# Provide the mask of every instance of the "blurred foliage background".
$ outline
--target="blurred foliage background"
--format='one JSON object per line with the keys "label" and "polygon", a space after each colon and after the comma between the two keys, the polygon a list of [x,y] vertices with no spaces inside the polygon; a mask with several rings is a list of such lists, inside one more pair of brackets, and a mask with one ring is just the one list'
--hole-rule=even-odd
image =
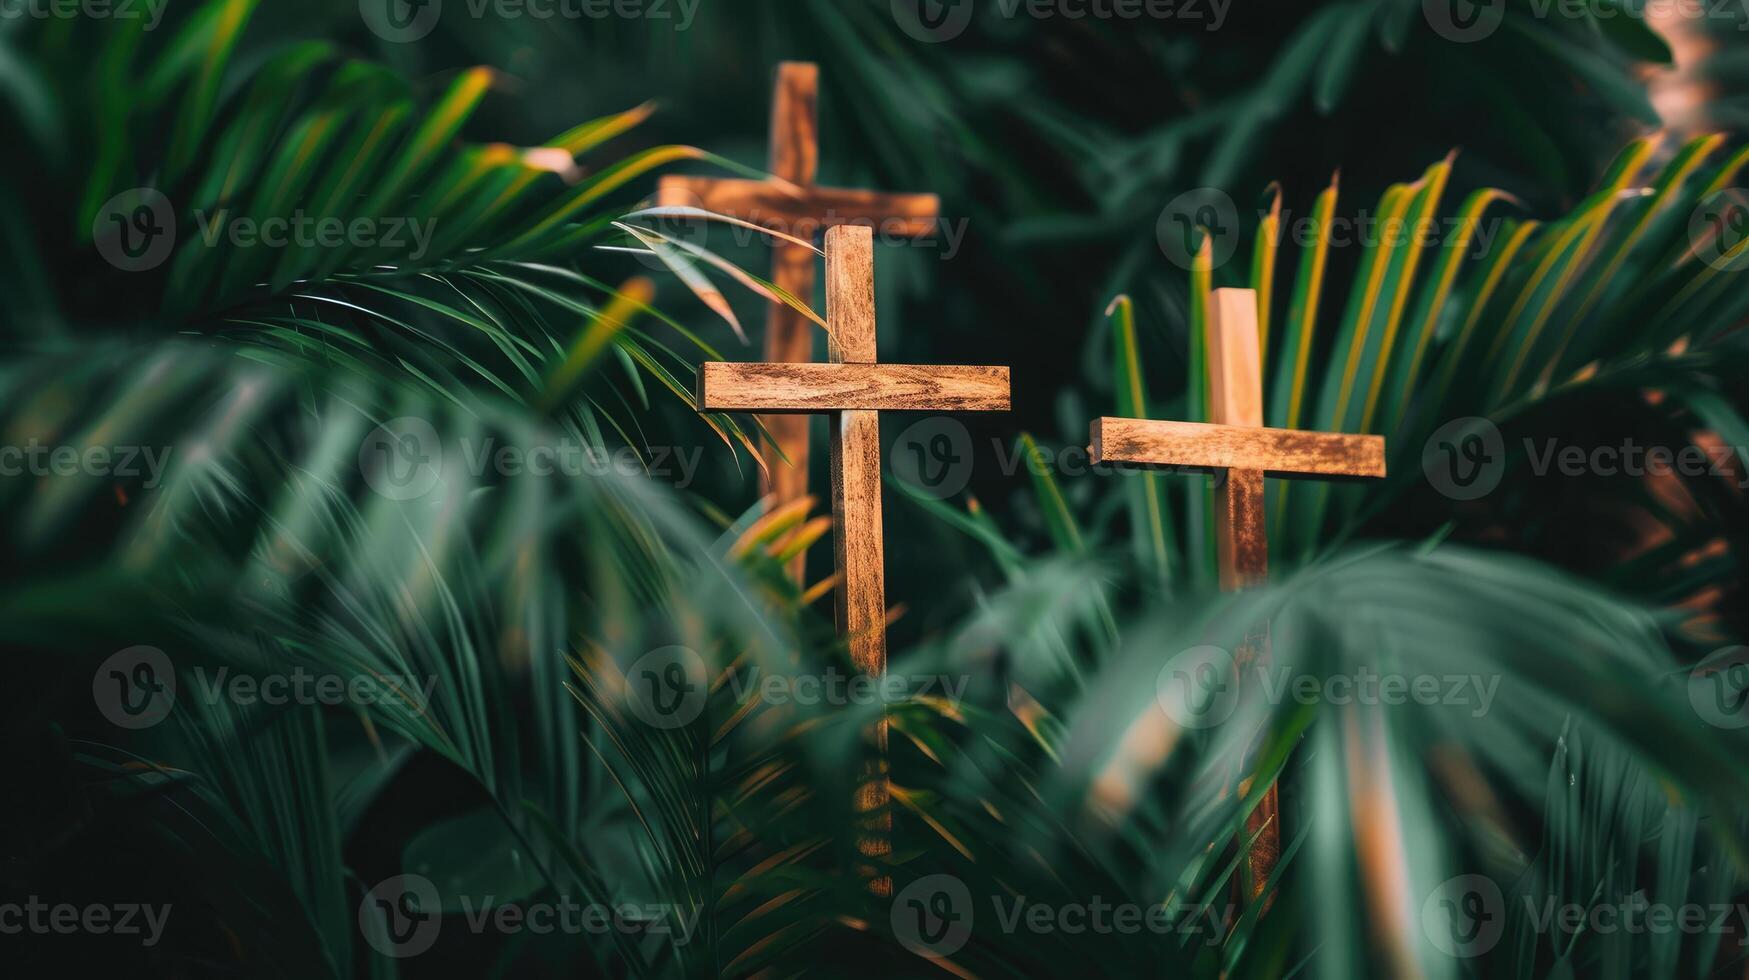
{"label": "blurred foliage background", "polygon": [[[1513,445],[1744,447],[1743,251],[1742,11],[1436,1],[1188,5],[1166,20],[1036,17],[999,2],[751,0],[636,5],[642,16],[538,16],[517,5],[177,0],[147,17],[8,15],[0,24],[5,127],[0,418],[6,446],[147,446],[166,453],[162,475],[24,473],[1,478],[11,786],[0,900],[171,904],[164,941],[29,933],[0,938],[18,969],[119,966],[147,975],[1014,975],[1046,970],[1213,976],[1713,976],[1742,971],[1740,927],[1692,935],[1548,932],[1523,912],[1542,902],[1740,902],[1748,776],[1738,728],[1700,706],[1740,698],[1742,464],[1666,480],[1538,475],[1528,453],[1505,451],[1493,493],[1457,500],[1429,481],[1422,454],[1454,420],[1483,417]],[[943,498],[890,478],[887,555],[895,674],[964,679],[965,692],[843,707],[767,703],[737,695],[758,676],[845,668],[822,594],[782,578],[785,550],[812,546],[811,586],[831,565],[822,524],[759,509],[750,420],[694,413],[689,394],[699,360],[755,358],[764,301],[712,267],[752,345],[613,222],[647,202],[659,172],[755,173],[763,167],[772,69],[782,59],[821,64],[821,184],[939,193],[947,234],[878,255],[882,360],[1013,364],[1015,412],[966,422],[975,452],[966,490]],[[1071,453],[1099,414],[1204,418],[1206,294],[1229,284],[1264,292],[1269,423],[1387,435],[1392,477],[1372,487],[1272,489],[1272,583],[1238,598],[1216,594],[1207,478],[1173,473],[1117,478],[999,462]],[[1327,678],[1366,670],[1494,678],[1501,694],[1486,718],[1453,704],[1385,709],[1243,701],[1231,721],[1203,731],[1162,710],[1157,678],[1187,648],[1233,648],[1264,619],[1280,669]],[[364,451],[395,418],[422,420],[446,446],[571,442],[657,464],[657,448],[703,452],[696,477],[505,478],[446,466],[432,493],[383,494]],[[883,710],[891,726],[895,885],[951,874],[981,905],[970,940],[941,959],[854,875],[861,733]],[[1281,786],[1287,856],[1269,892],[1204,928],[1116,936],[992,929],[988,899],[1155,904],[1193,925],[1231,894],[1247,815],[1264,785]],[[461,898],[586,901],[678,910],[700,925],[682,941],[652,928],[570,936],[469,929]],[[294,670],[431,685],[422,702],[266,705],[198,694],[217,671],[274,677]],[[296,214],[431,224],[430,241],[265,248],[203,229]],[[1423,915],[1456,874],[1483,875],[1504,896],[1502,937],[1479,956],[1451,956]],[[670,729],[638,717],[632,678],[644,656],[691,649],[711,681],[699,718]],[[181,686],[168,719],[136,731],[116,724],[113,669],[130,676],[142,646],[164,650]],[[1234,218],[1173,261],[1171,204],[1212,188],[1234,202]],[[141,208],[178,230],[169,253],[131,267],[114,249]],[[686,241],[763,276],[766,248],[719,227]],[[1456,230],[1435,243],[1335,236],[1392,217]],[[435,883],[409,907],[371,898],[403,873]],[[417,956],[398,931],[442,911],[443,935]],[[399,42],[380,18],[430,12],[429,33]]]}

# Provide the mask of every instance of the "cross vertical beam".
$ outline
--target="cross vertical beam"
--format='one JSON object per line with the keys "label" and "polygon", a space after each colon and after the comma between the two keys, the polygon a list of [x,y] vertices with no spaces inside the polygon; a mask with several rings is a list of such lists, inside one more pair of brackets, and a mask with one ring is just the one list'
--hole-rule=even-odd
{"label": "cross vertical beam", "polygon": [[[815,185],[818,160],[818,67],[812,63],[786,62],[779,64],[772,107],[768,169],[775,179],[762,181],[667,175],[658,183],[658,206],[693,206],[735,217],[809,240],[821,229],[847,224],[879,225],[886,234],[925,236],[933,229],[940,205],[934,194],[888,194]],[[809,479],[809,419],[800,415],[762,415],[762,420],[788,464],[767,465],[763,488],[775,508],[807,496]],[[813,324],[786,304],[773,304],[768,312],[764,354],[768,362],[806,363],[813,359]],[[811,251],[781,240],[773,246],[772,281],[806,302],[813,296],[815,268]],[[798,583],[803,578],[806,555],[794,557],[789,570]]]}
{"label": "cross vertical beam", "polygon": [[[1218,289],[1212,293],[1207,321],[1212,422],[1200,423],[1100,417],[1091,426],[1090,453],[1092,463],[1124,463],[1210,470],[1217,476],[1217,545],[1220,581],[1223,589],[1238,590],[1260,583],[1267,576],[1268,564],[1264,509],[1264,477],[1382,478],[1386,471],[1383,437],[1264,428],[1263,424],[1262,379],[1256,293],[1247,289]],[[1279,797],[1273,783],[1247,817],[1247,836],[1257,836],[1248,857],[1243,891],[1253,899],[1260,896],[1280,856]],[[1251,623],[1233,659],[1240,670],[1268,659],[1268,626]]]}
{"label": "cross vertical beam", "polygon": [[[826,296],[830,363],[705,363],[700,369],[697,399],[700,410],[828,414],[830,420],[832,497],[836,575],[835,609],[838,632],[845,637],[856,669],[876,677],[886,670],[884,555],[881,498],[879,413],[884,410],[943,411],[1006,411],[1010,406],[1009,369],[995,366],[881,365],[877,361],[872,228],[840,223],[825,232]],[[855,793],[858,851],[869,863],[859,868],[876,894],[891,895],[892,883],[883,866],[891,852],[891,818],[886,758],[887,722],[882,718],[872,732],[877,754],[861,777]]]}
{"label": "cross vertical beam", "polygon": [[[783,62],[778,66],[770,122],[769,171],[777,177],[803,187],[812,186],[816,177],[818,158],[817,102],[818,66],[811,63]],[[766,492],[774,497],[774,506],[798,499],[807,495],[809,458],[809,417],[797,415],[762,417],[772,437],[791,463],[768,467]],[[773,303],[768,306],[764,359],[776,362],[808,362],[813,358],[813,323],[788,304]],[[808,248],[777,239],[772,250],[772,278],[775,285],[810,303],[815,284],[814,255]],[[794,557],[791,569],[797,581],[801,581],[806,559],[805,553]]]}
{"label": "cross vertical beam", "polygon": [[[1262,372],[1254,290],[1226,288],[1213,291],[1207,321],[1212,424],[1262,429],[1263,425]],[[1239,590],[1262,582],[1268,574],[1268,554],[1265,525],[1265,474],[1262,469],[1229,468],[1218,482],[1216,491],[1218,571],[1222,589]],[[1256,836],[1247,858],[1246,889],[1252,899],[1259,897],[1279,858],[1281,833],[1278,785],[1272,783],[1246,819],[1247,837]],[[1244,643],[1233,658],[1240,669],[1268,661],[1268,631],[1266,623],[1248,624]]]}

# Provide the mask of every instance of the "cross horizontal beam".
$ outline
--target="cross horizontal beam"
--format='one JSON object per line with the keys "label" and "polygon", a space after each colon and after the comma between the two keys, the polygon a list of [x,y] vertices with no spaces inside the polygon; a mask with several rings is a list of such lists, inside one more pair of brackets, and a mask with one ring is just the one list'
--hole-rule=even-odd
{"label": "cross horizontal beam", "polygon": [[658,183],[657,206],[689,206],[731,216],[806,238],[816,229],[843,224],[862,224],[879,229],[882,233],[916,238],[932,232],[939,212],[939,198],[935,194],[893,193],[814,186],[800,187],[799,194],[791,194],[774,182],[743,179],[666,175]]}
{"label": "cross horizontal beam", "polygon": [[1010,409],[1009,368],[1000,366],[916,365],[877,363],[783,363],[705,362],[699,375],[698,400],[701,411],[776,413],[824,413],[844,410],[953,411],[1006,411]]}
{"label": "cross horizontal beam", "polygon": [[1386,475],[1385,444],[1382,436],[1346,434],[1188,422],[1101,417],[1092,424],[1090,453],[1092,463],[1135,463],[1204,470],[1254,470],[1278,477],[1320,477],[1381,478]]}

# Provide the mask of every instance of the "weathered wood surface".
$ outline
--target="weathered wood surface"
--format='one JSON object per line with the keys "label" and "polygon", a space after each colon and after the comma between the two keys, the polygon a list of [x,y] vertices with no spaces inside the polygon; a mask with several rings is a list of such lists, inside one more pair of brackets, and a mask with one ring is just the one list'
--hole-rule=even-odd
{"label": "weathered wood surface", "polygon": [[870,190],[784,184],[740,178],[722,178],[667,174],[658,183],[657,205],[664,206],[691,206],[735,217],[797,237],[807,238],[823,229],[845,224],[864,225],[885,235],[920,238],[933,232],[940,209],[939,196],[927,193],[887,193]]}
{"label": "weathered wood surface", "polygon": [[1380,478],[1386,474],[1384,439],[1379,436],[1324,433],[1268,428],[1250,428],[1209,423],[1103,417],[1095,420],[1092,429],[1092,462],[1156,465],[1210,471],[1233,469],[1258,470],[1275,477]]}
{"label": "weathered wood surface", "polygon": [[706,411],[819,414],[835,410],[900,411],[1005,411],[1009,409],[1009,370],[1000,366],[918,365],[850,363],[798,364],[727,362],[706,362],[700,375],[698,396],[700,407]]}

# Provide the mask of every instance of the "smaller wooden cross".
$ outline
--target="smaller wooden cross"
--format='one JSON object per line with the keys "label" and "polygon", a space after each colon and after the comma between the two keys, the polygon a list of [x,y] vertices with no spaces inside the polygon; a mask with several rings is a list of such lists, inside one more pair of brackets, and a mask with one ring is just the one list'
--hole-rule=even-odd
{"label": "smaller wooden cross", "polygon": [[[667,175],[658,182],[658,206],[691,206],[753,222],[809,241],[823,227],[851,223],[879,225],[884,232],[909,237],[925,236],[933,229],[940,205],[934,194],[891,194],[816,186],[818,67],[812,63],[786,62],[779,64],[772,105],[768,170],[776,180],[762,181]],[[801,498],[808,492],[809,428],[806,416],[774,415],[762,420],[790,465],[770,465],[767,488],[776,507]],[[764,357],[775,362],[809,362],[813,356],[813,324],[787,304],[775,303],[769,307]],[[797,244],[779,241],[773,247],[772,282],[808,303],[814,292],[814,252]],[[792,573],[800,582],[805,554],[792,562]]]}
{"label": "smaller wooden cross", "polygon": [[[1218,561],[1222,588],[1235,591],[1261,582],[1267,574],[1264,476],[1307,478],[1381,478],[1386,475],[1385,440],[1380,436],[1300,431],[1264,427],[1256,293],[1252,289],[1214,289],[1207,321],[1212,424],[1104,417],[1091,423],[1091,461],[1165,466],[1213,472],[1218,478],[1216,498]],[[1259,896],[1280,854],[1279,801],[1274,785],[1247,820],[1247,832],[1259,835],[1249,857],[1251,897]],[[1267,633],[1261,629],[1249,636],[1235,658],[1241,666],[1267,657]]]}
{"label": "smaller wooden cross", "polygon": [[[834,554],[838,580],[835,607],[838,632],[847,638],[852,661],[859,671],[878,676],[886,670],[884,555],[881,497],[879,418],[881,411],[1007,411],[1010,406],[1009,368],[997,366],[932,366],[877,363],[872,228],[842,224],[826,231],[826,305],[831,363],[704,363],[699,377],[698,410],[829,415]],[[858,844],[865,856],[878,859],[890,853],[888,793],[883,763],[857,789],[856,808],[869,816]],[[878,894],[890,894],[891,880],[874,868],[871,888]],[[876,725],[875,745],[885,752],[885,722]]]}

